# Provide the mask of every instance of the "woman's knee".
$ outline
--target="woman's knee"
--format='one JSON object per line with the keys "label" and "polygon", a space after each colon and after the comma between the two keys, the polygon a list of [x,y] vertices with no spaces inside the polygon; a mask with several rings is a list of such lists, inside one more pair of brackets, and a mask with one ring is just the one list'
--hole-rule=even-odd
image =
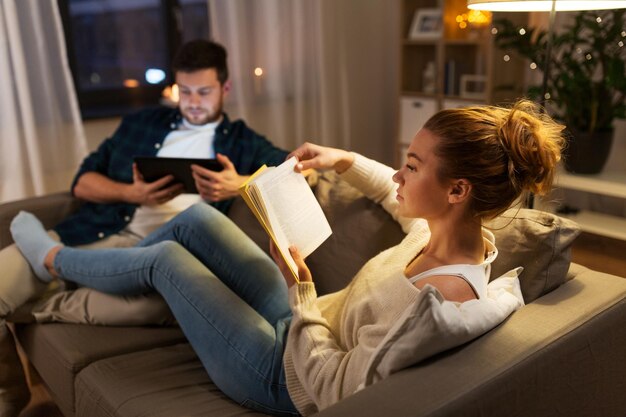
{"label": "woman's knee", "polygon": [[179,225],[189,228],[192,230],[203,231],[220,230],[225,222],[230,222],[229,218],[213,207],[205,203],[196,203],[177,216],[177,221]]}

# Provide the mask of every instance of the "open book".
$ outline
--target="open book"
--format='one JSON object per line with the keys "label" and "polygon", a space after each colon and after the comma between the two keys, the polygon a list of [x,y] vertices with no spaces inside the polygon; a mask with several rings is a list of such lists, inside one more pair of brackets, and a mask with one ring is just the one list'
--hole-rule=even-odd
{"label": "open book", "polygon": [[294,171],[297,159],[293,157],[276,167],[262,167],[256,172],[239,188],[239,192],[272,240],[289,267],[296,281],[299,282],[297,267],[290,254],[289,247],[293,245],[297,247],[303,257],[308,256],[326,240],[332,233],[330,226],[318,202],[303,175]]}

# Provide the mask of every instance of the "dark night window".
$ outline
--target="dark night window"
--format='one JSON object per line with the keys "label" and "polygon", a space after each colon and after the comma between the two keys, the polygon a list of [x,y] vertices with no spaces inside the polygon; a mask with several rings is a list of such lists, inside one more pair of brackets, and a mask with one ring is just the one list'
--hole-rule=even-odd
{"label": "dark night window", "polygon": [[209,14],[207,0],[58,0],[60,10],[64,25],[68,56],[73,75],[83,118],[104,117],[122,115],[142,107],[158,104],[163,89],[172,82],[169,66],[173,55],[182,42],[200,38],[209,39]]}

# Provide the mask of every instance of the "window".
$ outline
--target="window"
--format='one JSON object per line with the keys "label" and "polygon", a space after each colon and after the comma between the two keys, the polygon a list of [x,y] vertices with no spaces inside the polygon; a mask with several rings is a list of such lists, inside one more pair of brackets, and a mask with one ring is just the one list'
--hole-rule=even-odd
{"label": "window", "polygon": [[58,0],[64,27],[68,57],[76,88],[83,118],[105,117],[122,115],[146,106],[158,104],[163,89],[173,81],[169,67],[174,54],[182,42],[200,38],[209,39],[209,14],[207,0]]}

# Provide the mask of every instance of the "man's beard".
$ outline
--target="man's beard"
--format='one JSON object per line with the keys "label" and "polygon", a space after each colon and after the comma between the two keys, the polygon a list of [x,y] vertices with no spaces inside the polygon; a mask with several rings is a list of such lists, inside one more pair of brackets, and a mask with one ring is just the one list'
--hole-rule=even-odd
{"label": "man's beard", "polygon": [[[185,107],[182,112],[183,116],[190,124],[197,125],[202,125],[213,122],[217,121],[220,117],[222,112],[220,107],[215,110],[210,108],[200,107],[190,108],[192,107]],[[198,110],[200,111],[193,111]]]}

